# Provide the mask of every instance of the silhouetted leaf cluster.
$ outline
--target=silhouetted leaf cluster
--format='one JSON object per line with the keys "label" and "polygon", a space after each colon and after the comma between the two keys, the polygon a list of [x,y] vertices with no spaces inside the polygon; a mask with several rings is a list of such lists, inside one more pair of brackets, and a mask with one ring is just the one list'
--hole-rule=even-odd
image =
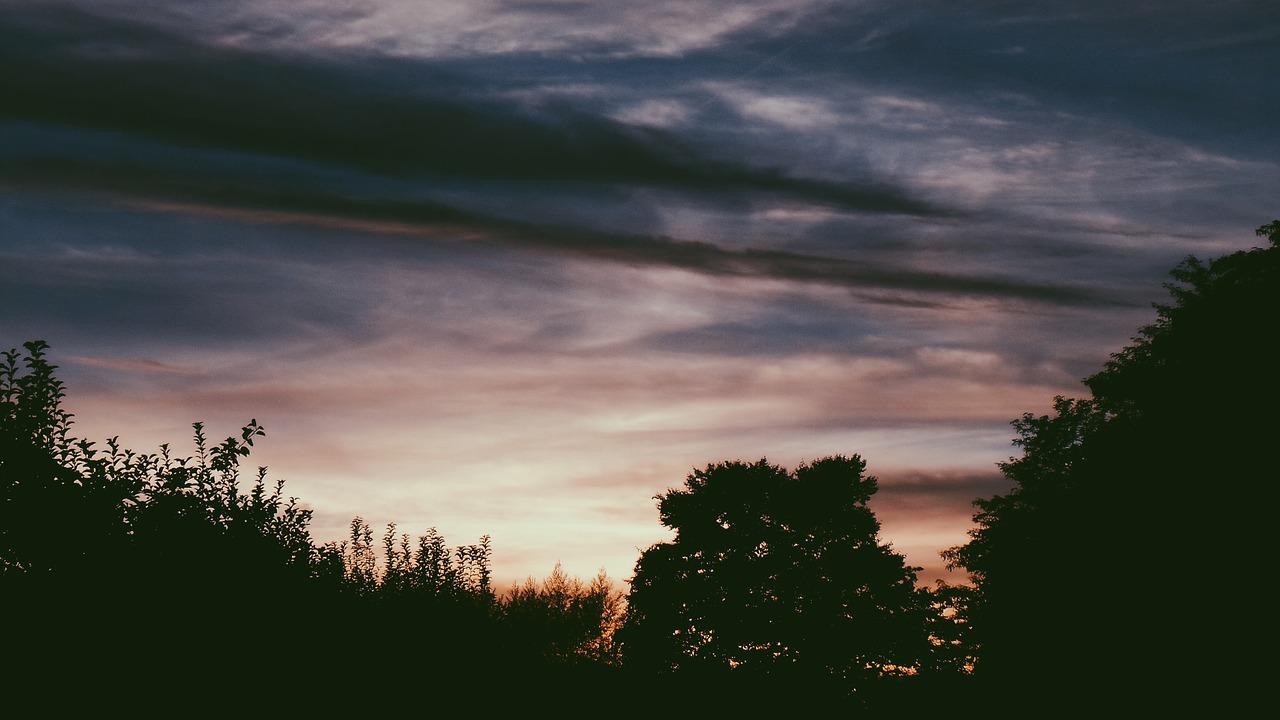
{"label": "silhouetted leaf cluster", "polygon": [[148,594],[194,590],[224,594],[238,588],[276,586],[307,575],[314,554],[307,527],[312,513],[284,495],[282,481],[269,488],[262,467],[248,492],[240,492],[240,462],[264,430],[253,420],[237,436],[210,446],[200,423],[194,424],[196,456],[175,458],[166,444],[156,454],[140,454],[121,447],[116,437],[108,440],[104,449],[70,436],[71,415],[61,408],[63,389],[45,355],[44,342],[29,342],[24,353],[6,351],[0,371],[0,484],[4,495],[0,504],[0,568],[7,590],[108,582],[112,585],[145,588]]}

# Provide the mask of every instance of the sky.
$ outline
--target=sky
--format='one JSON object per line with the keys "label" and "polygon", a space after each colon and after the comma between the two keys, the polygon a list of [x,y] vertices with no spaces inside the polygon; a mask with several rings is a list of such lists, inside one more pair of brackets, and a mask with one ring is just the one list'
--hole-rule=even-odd
{"label": "sky", "polygon": [[1009,490],[996,465],[1013,455],[1011,419],[1049,412],[1055,395],[1085,396],[1082,383],[1151,320],[1169,270],[1188,254],[1206,258],[1258,245],[1253,229],[1280,216],[1280,3],[1268,1],[758,0],[429,0],[0,0],[0,347],[48,340],[80,436],[154,453],[163,442],[188,455],[193,421],[221,439],[254,418],[267,429],[250,458],[313,511],[316,540],[342,540],[353,516],[418,536],[434,526],[455,546],[491,535],[496,586],[549,574],[555,564],[584,579],[603,569],[623,587],[641,550],[671,536],[658,522],[654,498],[711,462],[766,459],[789,468],[823,456],[860,454],[881,485],[872,503],[888,541],[929,581],[965,579],[944,569],[938,551],[966,541],[975,499]]}

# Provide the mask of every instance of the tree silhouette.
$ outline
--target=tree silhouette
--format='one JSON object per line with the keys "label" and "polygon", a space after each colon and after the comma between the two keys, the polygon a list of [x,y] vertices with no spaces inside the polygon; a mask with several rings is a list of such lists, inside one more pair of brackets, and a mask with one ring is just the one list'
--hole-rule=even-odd
{"label": "tree silhouette", "polygon": [[40,340],[4,353],[0,368],[0,626],[11,697],[24,686],[45,687],[51,678],[69,689],[127,695],[131,704],[207,697],[257,670],[288,698],[288,713],[311,704],[332,714],[336,705],[363,710],[371,689],[385,694],[421,687],[425,704],[476,703],[471,690],[500,677],[512,690],[545,691],[544,682],[588,682],[601,701],[617,695],[612,636],[620,599],[602,574],[586,587],[557,570],[543,585],[527,584],[499,603],[491,587],[492,548],[487,534],[474,544],[451,547],[433,527],[415,540],[391,523],[379,543],[363,518],[353,519],[349,540],[315,546],[308,530],[312,512],[283,494],[283,481],[268,484],[264,467],[243,491],[241,465],[265,430],[254,420],[224,442],[209,442],[202,423],[194,423],[194,456],[177,457],[166,443],[154,454],[134,453],[112,438],[101,448],[71,435],[72,416],[62,408],[64,390]]}
{"label": "tree silhouette", "polygon": [[[1275,544],[1269,528],[1275,500],[1280,375],[1274,369],[1274,349],[1280,328],[1280,221],[1258,228],[1271,246],[1235,253],[1204,263],[1191,256],[1172,271],[1171,304],[1156,306],[1157,318],[1085,383],[1093,393],[1089,400],[1056,399],[1052,416],[1025,415],[1014,423],[1023,455],[1000,466],[1015,486],[1008,494],[978,501],[970,542],[943,553],[951,565],[968,569],[979,594],[971,616],[983,648],[978,673],[1007,687],[1059,690],[1070,686],[1076,698],[1119,689],[1150,703],[1151,678],[1188,689],[1248,676],[1248,667],[1229,667],[1269,611],[1246,580],[1266,563]],[[1177,589],[1172,595],[1157,589],[1157,584]]]}
{"label": "tree silhouette", "polygon": [[865,462],[857,455],[828,457],[789,471],[764,460],[755,463],[725,462],[692,472],[683,487],[656,496],[662,523],[676,532],[673,542],[655,544],[641,554],[631,583],[626,622],[620,634],[625,661],[632,667],[702,672],[733,668],[735,676],[774,676],[826,681],[847,689],[877,677],[915,672],[929,652],[924,605],[915,589],[916,569],[878,539],[879,523],[866,503],[877,490],[877,479],[864,474]]}
{"label": "tree silhouette", "polygon": [[46,342],[35,341],[25,344],[26,353],[7,351],[0,369],[0,522],[0,571],[14,586],[38,584],[49,588],[60,582],[99,582],[114,578],[119,586],[146,584],[152,594],[204,578],[213,589],[251,583],[260,594],[265,577],[246,575],[234,583],[230,573],[245,574],[254,563],[258,570],[299,567],[305,575],[313,553],[307,526],[311,512],[282,497],[283,482],[268,491],[263,467],[248,494],[239,490],[239,464],[263,429],[252,420],[239,435],[210,447],[199,422],[194,425],[197,457],[173,458],[166,444],[158,454],[139,454],[121,447],[116,437],[108,440],[104,451],[69,435],[73,417],[62,408],[63,387],[45,356]]}
{"label": "tree silhouette", "polygon": [[550,575],[540,582],[531,577],[521,584],[514,584],[499,601],[499,610],[507,633],[513,634],[512,643],[539,654],[542,659],[561,664],[598,663],[608,665],[617,664],[617,654],[613,636],[621,620],[623,601],[603,570],[587,584],[576,578],[569,577],[558,562]]}
{"label": "tree silhouette", "polygon": [[130,504],[141,488],[143,482],[121,466],[117,447],[112,443],[110,457],[96,457],[90,443],[78,441],[69,434],[72,418],[61,406],[65,388],[52,372],[57,368],[46,359],[47,342],[34,341],[24,344],[25,353],[16,349],[5,352],[0,367],[0,574],[8,588],[60,581],[99,565],[98,558],[112,554],[127,535],[126,517]]}
{"label": "tree silhouette", "polygon": [[279,619],[286,612],[294,618],[316,618],[315,551],[307,527],[312,514],[283,493],[283,482],[268,486],[263,467],[247,492],[240,490],[240,465],[263,430],[254,420],[220,444],[208,443],[201,424],[195,424],[195,457],[174,457],[166,444],[155,454],[134,453],[111,437],[102,448],[71,435],[72,416],[62,407],[63,387],[46,356],[47,343],[36,340],[4,353],[0,369],[0,599],[11,686],[21,688],[23,676],[57,678],[60,686],[93,682],[120,687],[145,686],[148,695],[167,683],[189,687],[200,678],[213,677],[222,661],[270,646],[298,641]]}

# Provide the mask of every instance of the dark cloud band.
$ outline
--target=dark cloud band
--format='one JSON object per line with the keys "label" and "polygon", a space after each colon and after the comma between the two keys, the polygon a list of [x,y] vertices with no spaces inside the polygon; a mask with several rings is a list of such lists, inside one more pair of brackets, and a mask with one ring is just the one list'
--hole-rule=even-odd
{"label": "dark cloud band", "polygon": [[0,10],[0,63],[24,70],[0,76],[0,118],[129,134],[179,146],[287,157],[389,176],[460,178],[472,181],[615,184],[735,195],[764,193],[858,211],[928,215],[943,211],[885,183],[868,180],[837,182],[793,177],[780,170],[713,160],[695,146],[667,133],[627,126],[607,118],[558,105],[526,106],[478,98],[469,88],[469,80],[424,63],[349,57],[324,62],[271,56],[203,45],[127,22],[95,17],[74,9]]}

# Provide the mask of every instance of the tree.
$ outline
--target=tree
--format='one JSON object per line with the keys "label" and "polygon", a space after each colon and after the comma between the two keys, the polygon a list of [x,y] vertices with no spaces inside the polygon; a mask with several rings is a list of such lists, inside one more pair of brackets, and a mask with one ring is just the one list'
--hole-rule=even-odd
{"label": "tree", "polygon": [[521,584],[514,584],[499,602],[499,610],[507,632],[513,635],[513,645],[538,654],[542,659],[557,663],[597,663],[612,665],[617,660],[613,636],[621,618],[623,603],[622,595],[616,591],[603,569],[588,583],[569,577],[558,562],[549,576],[540,582],[531,577]]}
{"label": "tree", "polygon": [[875,677],[913,672],[929,652],[924,608],[915,587],[917,569],[906,565],[903,557],[878,539],[879,524],[867,503],[877,489],[877,478],[865,475],[865,462],[857,455],[829,457],[799,466],[793,473],[767,462],[724,462],[689,474],[683,488],[656,495],[661,522],[676,533],[673,541],[655,544],[642,553],[632,578],[625,624],[620,633],[624,660],[628,665],[667,670],[713,671],[734,668],[735,674],[790,676],[832,681],[846,688]]}
{"label": "tree", "polygon": [[921,593],[928,606],[929,641],[932,647],[929,663],[921,670],[935,677],[941,676],[954,685],[965,680],[972,674],[977,658],[978,649],[972,637],[971,615],[976,593],[973,586],[952,584],[939,580],[934,588],[922,588]]}
{"label": "tree", "polygon": [[[1093,397],[1081,400],[1057,398],[1052,416],[1025,415],[1014,423],[1023,455],[1000,466],[1015,487],[1007,494],[979,500],[969,543],[944,552],[951,566],[967,568],[978,592],[971,618],[983,648],[977,671],[991,679],[1037,688],[1066,685],[1067,678],[1084,688],[1139,687],[1139,679],[1156,676],[1191,687],[1208,679],[1240,674],[1244,667],[1226,670],[1269,613],[1248,582],[1274,551],[1270,512],[1275,502],[1280,375],[1274,368],[1274,348],[1280,332],[1280,220],[1257,229],[1271,244],[1204,262],[1190,256],[1172,271],[1171,303],[1155,305],[1157,319],[1085,382]],[[1175,592],[1156,592],[1158,582]]]}

